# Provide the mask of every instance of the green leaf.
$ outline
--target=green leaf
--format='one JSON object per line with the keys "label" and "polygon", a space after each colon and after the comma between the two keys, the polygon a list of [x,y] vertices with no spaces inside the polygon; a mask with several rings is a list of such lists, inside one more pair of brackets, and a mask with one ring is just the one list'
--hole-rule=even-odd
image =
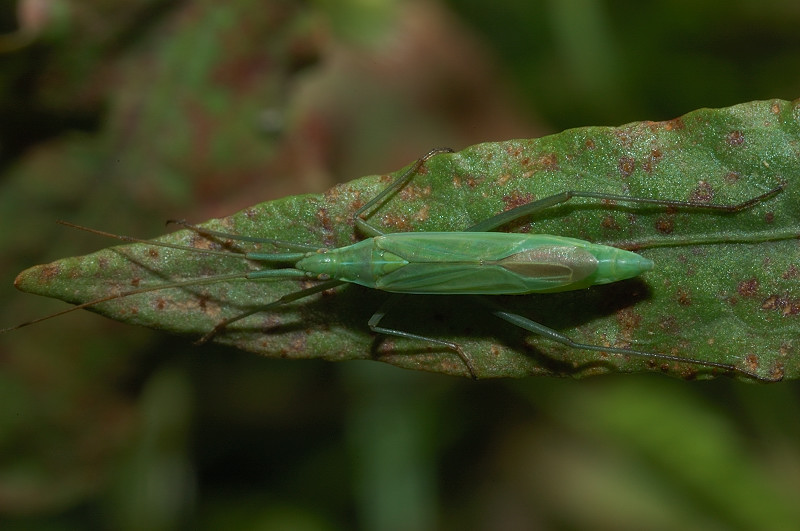
{"label": "green leaf", "polygon": [[[800,365],[795,343],[800,325],[800,208],[800,102],[774,101],[748,103],[721,110],[699,110],[672,121],[634,123],[619,127],[585,127],[542,138],[482,144],[432,158],[410,184],[376,211],[370,221],[386,231],[456,231],[520,204],[566,190],[584,190],[644,197],[725,204],[738,203],[785,183],[784,191],[746,211],[734,214],[656,208],[576,200],[512,224],[504,229],[563,235],[635,249],[655,262],[656,269],[636,279],[581,291],[556,294],[497,297],[510,310],[552,327],[579,342],[632,348],[734,365],[766,377],[797,378]],[[372,335],[366,323],[388,295],[350,285],[248,317],[218,334],[213,341],[274,358],[374,359],[420,370],[467,375],[466,368],[453,352],[424,342]],[[695,365],[575,350],[528,333],[491,317],[483,307],[463,297],[406,296],[381,325],[462,344],[481,378],[545,374],[578,376],[605,372],[659,370],[689,379],[721,372]],[[80,303],[136,288],[249,270],[265,265],[234,258],[211,256],[139,243],[109,248],[84,257],[68,258],[23,271],[15,283],[21,290]],[[358,208],[388,185],[402,170],[390,175],[365,177],[336,187],[321,195],[296,196],[264,203],[202,226],[234,234],[274,238],[329,247],[347,245],[364,238],[354,230],[353,215]],[[200,337],[222,320],[312,284],[299,281],[236,281],[144,293],[93,306],[92,310],[117,320]],[[219,245],[184,229],[156,240],[207,248]],[[221,241],[228,248],[254,250],[260,245]]]}

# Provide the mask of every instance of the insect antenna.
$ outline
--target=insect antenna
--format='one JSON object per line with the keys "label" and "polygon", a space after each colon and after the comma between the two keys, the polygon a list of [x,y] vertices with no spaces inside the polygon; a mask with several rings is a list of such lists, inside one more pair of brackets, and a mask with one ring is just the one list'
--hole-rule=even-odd
{"label": "insect antenna", "polygon": [[0,334],[8,332],[22,328],[73,312],[77,310],[86,309],[101,303],[124,298],[131,296],[165,289],[185,287],[201,285],[240,279],[246,279],[249,273],[239,273],[211,276],[203,278],[174,282],[130,290],[92,300],[48,315],[25,322],[9,328],[0,329]]}
{"label": "insect antenna", "polygon": [[139,243],[187,251],[220,256],[229,256],[241,259],[247,254],[240,251],[227,251],[197,248],[192,246],[162,242],[112,233],[84,226],[61,220],[57,220],[57,223],[72,228],[98,235],[131,243]]}

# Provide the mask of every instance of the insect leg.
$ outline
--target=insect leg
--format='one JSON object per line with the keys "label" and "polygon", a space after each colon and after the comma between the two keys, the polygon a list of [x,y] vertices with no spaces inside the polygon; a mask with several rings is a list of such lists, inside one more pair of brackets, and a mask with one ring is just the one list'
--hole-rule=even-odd
{"label": "insect leg", "polygon": [[366,221],[369,216],[368,211],[376,205],[381,203],[389,196],[397,192],[408,183],[411,179],[420,169],[428,159],[438,154],[454,152],[451,148],[437,148],[432,150],[417,161],[411,166],[397,179],[375,197],[369,201],[356,211],[354,218],[355,224],[364,234],[371,236],[380,236],[384,233]]}
{"label": "insect leg", "polygon": [[510,222],[520,218],[568,201],[574,198],[585,198],[677,208],[684,208],[733,213],[745,210],[773,196],[783,190],[786,185],[782,184],[766,192],[737,204],[712,204],[699,202],[668,200],[657,199],[591,192],[569,190],[520,206],[492,217],[466,229],[465,232],[485,232],[494,230]]}
{"label": "insect leg", "polygon": [[477,376],[471,360],[463,350],[460,345],[454,342],[432,338],[403,331],[378,326],[380,322],[389,310],[401,297],[393,295],[378,309],[368,322],[370,329],[374,332],[392,336],[425,341],[446,347],[456,352],[466,366],[472,379],[477,380]]}
{"label": "insect leg", "polygon": [[270,303],[247,311],[232,317],[224,319],[217,324],[213,329],[195,342],[195,344],[200,345],[208,342],[225,329],[229,325],[245,318],[251,315],[269,310],[287,303],[321,292],[339,286],[345,282],[338,280],[330,280],[308,288],[289,293]]}
{"label": "insect leg", "polygon": [[522,316],[507,311],[492,301],[482,297],[477,297],[482,303],[488,306],[494,315],[510,323],[529,331],[575,349],[606,352],[646,358],[651,358],[722,369],[726,371],[735,372],[763,382],[776,382],[782,380],[782,376],[774,377],[765,377],[729,364],[697,359],[691,359],[664,354],[617,347],[609,347],[575,342],[568,337],[550,328]]}

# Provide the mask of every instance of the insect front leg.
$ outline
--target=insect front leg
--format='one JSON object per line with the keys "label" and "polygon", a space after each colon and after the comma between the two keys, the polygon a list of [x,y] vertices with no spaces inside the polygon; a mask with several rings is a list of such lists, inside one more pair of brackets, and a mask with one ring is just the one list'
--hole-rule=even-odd
{"label": "insect front leg", "polygon": [[196,345],[201,345],[206,343],[211,340],[231,324],[257,313],[265,312],[282,305],[339,286],[345,282],[336,280],[330,280],[308,288],[289,293],[270,303],[255,308],[229,318],[224,319],[217,324],[213,329],[195,342]]}
{"label": "insect front leg", "polygon": [[373,332],[402,338],[420,340],[443,346],[452,350],[459,356],[467,368],[472,379],[477,380],[477,374],[470,358],[457,343],[424,336],[403,331],[379,326],[380,322],[389,310],[400,300],[401,296],[395,294],[390,297],[373,315],[368,322],[369,327]]}

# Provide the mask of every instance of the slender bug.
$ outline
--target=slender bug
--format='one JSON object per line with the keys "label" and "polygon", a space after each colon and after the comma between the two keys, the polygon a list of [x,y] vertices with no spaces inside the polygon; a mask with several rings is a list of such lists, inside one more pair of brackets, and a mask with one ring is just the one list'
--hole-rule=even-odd
{"label": "slender bug", "polygon": [[[357,210],[354,217],[355,226],[369,238],[345,247],[326,248],[277,240],[229,234],[200,227],[181,221],[174,222],[207,238],[220,238],[267,244],[290,251],[278,253],[218,251],[116,235],[64,222],[59,223],[89,232],[122,240],[273,264],[294,264],[288,268],[267,269],[180,281],[132,290],[94,300],[2,331],[10,331],[73,311],[116,299],[153,291],[244,279],[251,280],[291,278],[321,281],[312,287],[290,293],[274,301],[221,321],[198,342],[206,342],[230,325],[247,317],[347,283],[352,283],[396,294],[446,294],[473,295],[495,316],[532,333],[575,349],[698,365],[741,374],[760,381],[777,381],[781,379],[762,376],[735,365],[628,348],[603,346],[576,342],[556,330],[504,309],[487,295],[542,294],[582,289],[632,278],[654,268],[652,261],[635,253],[614,247],[562,236],[493,232],[507,223],[576,198],[735,213],[749,208],[779,193],[783,184],[736,205],[724,205],[633,197],[585,191],[566,191],[520,206],[487,219],[460,232],[428,232],[384,233],[367,221],[373,212],[407,184],[431,157],[441,153],[451,153],[451,149],[435,149],[421,158],[385,189]],[[391,297],[368,321],[368,327],[376,333],[428,342],[451,350],[458,355],[473,378],[478,378],[473,362],[458,343],[380,326],[395,297]]]}

